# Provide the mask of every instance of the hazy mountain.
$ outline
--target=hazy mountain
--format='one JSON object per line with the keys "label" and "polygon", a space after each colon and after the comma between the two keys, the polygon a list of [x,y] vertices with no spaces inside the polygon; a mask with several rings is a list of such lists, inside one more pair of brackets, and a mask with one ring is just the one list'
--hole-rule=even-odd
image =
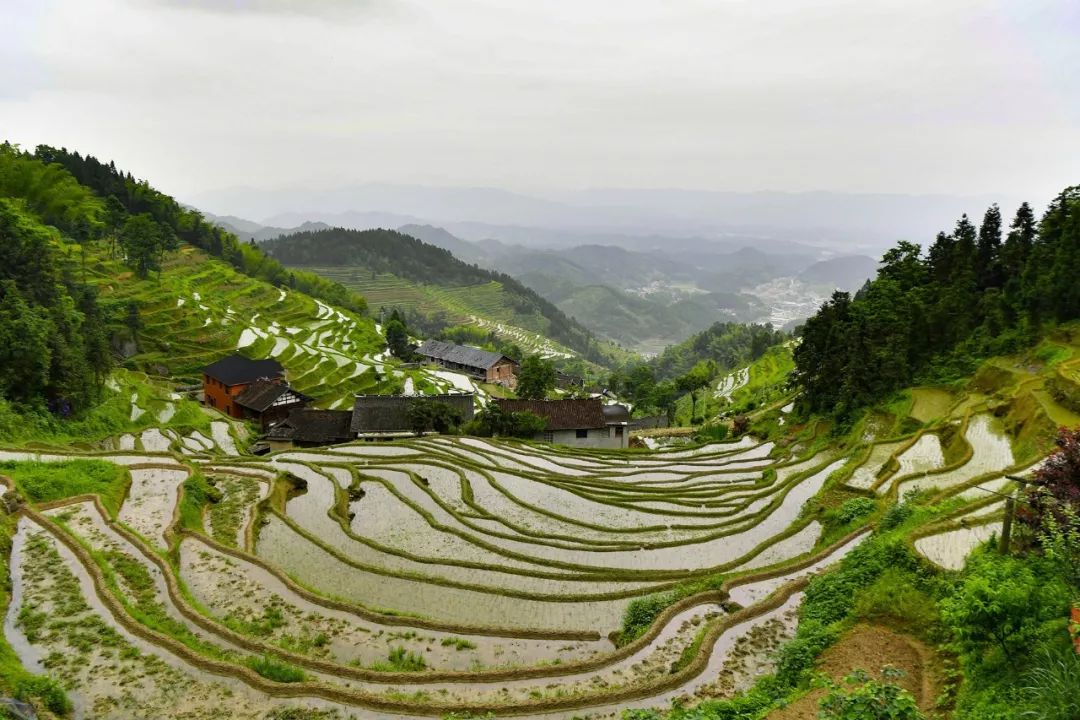
{"label": "hazy mountain", "polygon": [[[203,192],[191,198],[195,205],[249,217],[264,218],[263,225],[290,227],[311,219],[351,228],[396,227],[405,224],[434,224],[470,241],[493,236],[503,241],[533,245],[619,244],[600,239],[604,235],[697,237],[712,242],[732,238],[743,243],[750,237],[765,241],[791,241],[814,246],[877,253],[895,240],[932,237],[939,230],[951,227],[960,213],[980,214],[991,202],[999,202],[1008,216],[1019,202],[1004,196],[917,195],[819,192],[724,192],[671,189],[589,189],[530,195],[492,188],[369,184],[323,189],[308,187],[272,189],[232,188]],[[593,239],[566,240],[561,234],[592,235]]]}
{"label": "hazy mountain", "polygon": [[852,291],[858,289],[867,280],[875,276],[878,262],[870,257],[859,255],[838,257],[820,261],[800,272],[797,278],[810,285],[832,286],[836,288]]}
{"label": "hazy mountain", "polygon": [[254,240],[260,243],[287,234],[303,231],[314,231],[329,227],[326,223],[319,222],[305,221],[294,227],[283,227],[265,226],[255,222],[234,216],[216,216],[210,213],[202,212],[203,216],[209,221],[236,235],[240,239],[246,241]]}

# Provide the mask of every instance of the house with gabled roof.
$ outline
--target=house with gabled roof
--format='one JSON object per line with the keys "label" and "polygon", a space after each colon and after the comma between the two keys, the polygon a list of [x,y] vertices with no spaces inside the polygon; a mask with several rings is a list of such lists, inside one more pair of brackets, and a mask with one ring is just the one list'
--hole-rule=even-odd
{"label": "house with gabled roof", "polygon": [[473,347],[428,339],[414,351],[425,360],[446,369],[466,374],[483,382],[501,385],[512,389],[516,386],[519,364],[507,356]]}
{"label": "house with gabled roof", "polygon": [[411,436],[415,434],[409,419],[409,408],[424,403],[441,403],[451,406],[461,415],[462,423],[472,420],[474,415],[475,397],[473,393],[456,393],[433,395],[357,395],[354,401],[351,425],[351,431],[356,438],[370,440],[391,439]]}
{"label": "house with gabled roof", "polygon": [[606,406],[597,398],[583,399],[541,400],[497,399],[493,400],[505,413],[527,411],[547,420],[547,427],[545,431],[536,435],[535,440],[572,446],[615,449],[628,447],[628,433],[629,412],[625,406]]}
{"label": "house with gabled roof", "polygon": [[325,410],[310,408],[294,408],[288,413],[287,417],[272,427],[265,437],[272,450],[286,449],[290,447],[312,447],[336,444],[350,441],[354,438],[350,428],[352,417],[351,411]]}
{"label": "house with gabled roof", "polygon": [[236,403],[236,399],[259,380],[275,383],[285,384],[284,368],[278,361],[271,359],[251,359],[239,354],[235,354],[223,358],[203,368],[203,395],[206,405],[216,408],[228,416],[239,419],[245,419],[245,409]]}
{"label": "house with gabled roof", "polygon": [[233,399],[234,404],[240,407],[244,418],[258,422],[264,432],[272,426],[286,418],[292,410],[306,406],[312,399],[292,388],[286,383],[268,379],[258,379]]}

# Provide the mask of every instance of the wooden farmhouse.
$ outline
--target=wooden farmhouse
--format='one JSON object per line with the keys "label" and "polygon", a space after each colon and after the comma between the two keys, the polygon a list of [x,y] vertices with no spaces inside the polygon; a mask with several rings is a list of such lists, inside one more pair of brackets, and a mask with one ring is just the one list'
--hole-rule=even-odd
{"label": "wooden farmhouse", "polygon": [[443,368],[468,375],[482,382],[501,385],[512,389],[516,387],[519,364],[504,355],[472,347],[453,344],[435,340],[426,340],[415,352],[425,360]]}

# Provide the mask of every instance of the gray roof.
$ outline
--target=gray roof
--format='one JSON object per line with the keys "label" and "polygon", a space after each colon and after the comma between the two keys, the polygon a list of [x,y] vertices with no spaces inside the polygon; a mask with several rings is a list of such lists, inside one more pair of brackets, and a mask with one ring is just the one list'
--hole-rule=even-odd
{"label": "gray roof", "polygon": [[286,383],[260,379],[251,384],[242,392],[235,397],[236,404],[256,412],[264,412],[276,404],[280,406],[305,404],[310,398],[290,388]]}
{"label": "gray roof", "polygon": [[495,399],[495,403],[505,412],[518,412],[527,411],[548,420],[547,431],[605,428],[607,423],[604,416],[602,402],[598,399],[569,399],[547,400],[509,399]]}
{"label": "gray roof", "polygon": [[628,408],[624,405],[616,403],[603,406],[602,411],[606,422],[610,424],[627,423],[630,421],[630,413]]}
{"label": "gray roof", "polygon": [[220,381],[227,386],[251,383],[261,378],[276,378],[284,375],[284,370],[280,363],[273,359],[266,359],[254,360],[238,354],[234,354],[223,358],[203,368],[203,373]]}
{"label": "gray roof", "polygon": [[474,395],[470,393],[454,394],[416,396],[394,395],[359,395],[355,398],[351,426],[352,432],[359,434],[370,433],[402,432],[411,430],[408,415],[408,408],[415,404],[425,402],[443,402],[461,411],[463,423],[472,420],[474,412]]}
{"label": "gray roof", "polygon": [[415,350],[419,355],[460,365],[486,370],[504,359],[514,362],[501,354],[472,347],[453,344],[435,340],[427,340]]}

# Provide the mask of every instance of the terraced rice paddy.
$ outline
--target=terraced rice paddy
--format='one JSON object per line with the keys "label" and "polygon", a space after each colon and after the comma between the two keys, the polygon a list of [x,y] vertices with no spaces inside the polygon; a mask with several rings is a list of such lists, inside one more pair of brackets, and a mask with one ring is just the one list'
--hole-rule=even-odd
{"label": "terraced rice paddy", "polygon": [[[573,450],[485,439],[436,437],[389,445],[363,443],[278,453],[264,458],[242,456],[231,425],[214,420],[208,432],[143,431],[125,451],[94,456],[128,467],[132,484],[115,519],[86,496],[25,510],[16,534],[8,636],[29,668],[58,653],[71,659],[49,668],[67,684],[83,716],[126,719],[137,705],[164,716],[210,718],[226,704],[232,718],[264,718],[270,710],[298,705],[339,710],[342,717],[396,718],[466,712],[572,718],[666,704],[673,698],[729,697],[772,669],[772,653],[793,631],[806,577],[826,571],[867,537],[865,530],[823,543],[824,526],[806,507],[823,489],[839,487],[848,456],[796,457],[753,439],[652,453]],[[634,599],[671,590],[682,582],[724,576],[722,589],[687,595],[664,611],[644,634],[622,646],[617,641],[624,613]],[[996,510],[980,498],[966,528],[924,538],[916,546],[936,563],[953,568],[993,524]],[[921,438],[878,444],[860,467],[877,468],[896,453],[907,474],[925,466],[935,441]],[[980,470],[1008,456],[990,449],[993,427],[975,418],[968,429]],[[198,470],[217,496],[199,512],[184,505],[185,481]],[[0,460],[63,460],[66,454],[0,450]],[[91,629],[103,642],[85,647],[80,628]],[[70,610],[62,621],[52,610],[62,605]]]}

